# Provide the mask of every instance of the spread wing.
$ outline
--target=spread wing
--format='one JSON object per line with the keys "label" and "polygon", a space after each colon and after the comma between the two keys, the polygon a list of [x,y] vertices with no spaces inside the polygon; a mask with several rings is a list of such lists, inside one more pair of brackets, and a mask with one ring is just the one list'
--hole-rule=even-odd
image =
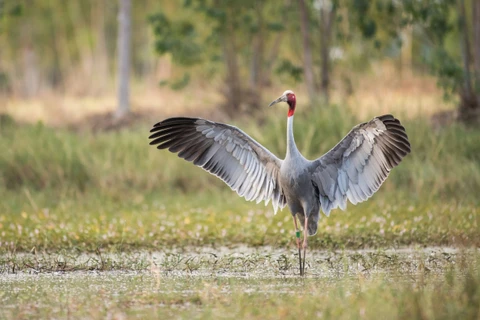
{"label": "spread wing", "polygon": [[197,118],[189,118],[178,117],[167,119],[154,125],[150,132],[151,145],[157,145],[157,149],[167,149],[182,158],[204,169],[224,181],[230,188],[249,201],[263,201],[267,204],[271,200],[276,214],[278,206],[283,208],[286,203],[284,195],[278,180],[279,172],[282,161],[253,139],[238,128],[228,125]]}
{"label": "spread wing", "polygon": [[319,199],[323,211],[327,216],[332,209],[339,207],[344,210],[347,204],[347,199],[354,204],[365,201],[375,193],[388,176],[391,170],[400,163],[403,157],[410,153],[410,144],[405,129],[398,120],[391,115],[384,115],[375,118],[368,122],[357,125],[332,149],[324,155],[311,163],[309,168],[313,182],[318,189]]}

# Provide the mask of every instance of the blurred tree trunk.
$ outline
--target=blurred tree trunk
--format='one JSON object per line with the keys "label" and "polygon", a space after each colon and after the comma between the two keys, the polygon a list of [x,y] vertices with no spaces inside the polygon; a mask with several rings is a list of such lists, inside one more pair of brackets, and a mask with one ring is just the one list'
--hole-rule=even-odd
{"label": "blurred tree trunk", "polygon": [[[232,19],[227,19],[225,29],[222,33],[222,43],[223,53],[226,70],[226,83],[227,85],[225,94],[226,102],[224,109],[228,115],[232,116],[240,111],[240,108],[242,100],[242,87],[240,77],[240,73],[237,55],[237,51],[234,34],[234,27],[232,23]],[[231,17],[234,13],[231,8],[227,8],[227,17]]]}
{"label": "blurred tree trunk", "polygon": [[335,15],[335,9],[329,1],[322,1],[320,9],[320,34],[321,56],[321,89],[325,99],[328,103],[329,99],[330,73],[330,56],[329,58],[332,31],[332,27]]}
{"label": "blurred tree trunk", "polygon": [[263,20],[262,9],[261,4],[257,3],[256,12],[257,18],[258,28],[257,32],[253,35],[253,43],[251,63],[250,78],[250,86],[251,90],[255,91],[259,91],[260,87],[262,83],[262,71],[264,48],[264,42],[265,40],[263,36]]}
{"label": "blurred tree trunk", "polygon": [[59,44],[60,40],[59,31],[56,25],[55,20],[55,14],[54,12],[55,8],[51,8],[49,11],[49,17],[47,18],[49,22],[49,26],[51,37],[51,49],[53,61],[52,66],[48,80],[53,89],[59,89],[62,93],[64,90],[64,85],[62,68],[61,63],[61,48]]}
{"label": "blurred tree trunk", "polygon": [[222,38],[224,58],[225,62],[226,70],[226,82],[227,86],[225,94],[227,104],[224,108],[228,115],[233,115],[239,111],[242,99],[240,78],[239,77],[239,68],[236,54],[236,50],[234,42],[233,37],[224,34]]}
{"label": "blurred tree trunk", "polygon": [[73,72],[73,76],[70,80],[76,94],[88,94],[93,85],[92,81],[88,81],[95,73],[93,69],[92,59],[92,49],[91,36],[83,37],[84,34],[90,33],[90,26],[85,16],[85,10],[82,6],[82,3],[78,1],[65,1],[66,5],[67,13],[64,18],[68,20],[71,26],[73,42],[72,43],[76,57],[74,59],[77,61],[72,65],[68,66]]}
{"label": "blurred tree trunk", "polygon": [[93,17],[92,21],[93,25],[90,27],[95,31],[96,39],[94,53],[94,72],[97,80],[93,89],[94,94],[98,94],[102,92],[107,88],[108,76],[108,56],[106,43],[105,26],[105,10],[106,0],[99,0],[95,2],[92,15]]}
{"label": "blurred tree trunk", "polygon": [[289,13],[289,10],[292,6],[292,0],[283,0],[283,6],[281,12],[281,20],[284,28],[282,31],[278,31],[274,38],[273,43],[270,49],[268,55],[266,52],[265,54],[267,57],[264,63],[264,68],[263,73],[264,75],[262,80],[264,86],[270,86],[272,81],[271,82],[272,70],[279,55],[280,51],[279,49],[283,39],[285,38],[286,34],[285,30],[289,27],[287,25],[289,21],[288,17]]}
{"label": "blurred tree trunk", "polygon": [[[480,106],[478,97],[475,91],[475,87],[472,83],[471,67],[472,65],[471,48],[469,36],[468,24],[466,20],[466,13],[464,0],[458,0],[458,6],[459,16],[458,16],[461,47],[463,63],[463,84],[460,90],[460,97],[461,99],[459,109],[459,119],[467,123],[473,121],[480,116]],[[474,28],[479,24],[474,23]],[[474,34],[479,31],[473,31]]]}
{"label": "blurred tree trunk", "polygon": [[115,114],[115,118],[120,118],[126,115],[130,111],[129,90],[130,64],[130,45],[131,23],[131,0],[119,0],[120,2],[118,20],[119,25],[118,32],[118,106]]}
{"label": "blurred tree trunk", "polygon": [[252,53],[250,68],[249,91],[245,98],[249,108],[257,108],[262,96],[261,94],[265,76],[264,69],[265,36],[263,13],[263,1],[255,1],[255,8],[257,31],[253,34]]}
{"label": "blurred tree trunk", "polygon": [[299,9],[300,13],[300,25],[302,37],[304,59],[303,63],[304,75],[310,102],[312,103],[316,100],[315,87],[313,69],[313,65],[312,54],[310,45],[308,15],[306,6],[304,0],[298,0]]}
{"label": "blurred tree trunk", "polygon": [[278,57],[279,51],[280,46],[283,38],[284,38],[285,34],[281,32],[279,32],[277,36],[275,38],[273,42],[273,44],[267,59],[265,62],[264,75],[265,75],[263,79],[262,78],[263,84],[268,86],[272,83],[271,82],[272,69]]}
{"label": "blurred tree trunk", "polygon": [[29,43],[24,46],[23,51],[23,75],[24,79],[23,84],[24,86],[23,95],[29,98],[33,97],[38,93],[39,89],[39,85],[40,79],[37,64],[38,66],[37,57],[32,45]]}
{"label": "blurred tree trunk", "polygon": [[473,0],[472,20],[473,24],[473,35],[474,51],[473,50],[474,57],[475,82],[474,80],[475,87],[475,92],[477,97],[477,101],[480,101],[480,0]]}

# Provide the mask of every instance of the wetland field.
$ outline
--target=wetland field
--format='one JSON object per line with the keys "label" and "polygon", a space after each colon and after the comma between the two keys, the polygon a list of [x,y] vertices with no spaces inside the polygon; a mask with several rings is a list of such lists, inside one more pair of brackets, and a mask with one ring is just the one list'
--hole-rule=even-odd
{"label": "wetland field", "polygon": [[[480,0],[375,0],[263,0],[99,0],[0,0],[0,320],[47,319],[127,319],[458,320],[480,320]],[[248,202],[218,178],[150,142],[167,139],[164,144],[188,159],[210,146],[181,121],[163,122],[178,125],[152,134],[156,124],[172,117],[200,118],[237,127],[280,159],[285,159],[288,133],[304,158],[314,161],[331,150],[353,129],[362,131],[371,119],[389,119],[391,114],[405,129],[411,149],[378,188],[378,174],[387,175],[386,169],[373,169],[365,163],[392,164],[400,161],[400,154],[384,160],[371,143],[388,152],[406,148],[404,130],[391,122],[363,132],[364,136],[348,136],[349,146],[333,160],[317,161],[323,165],[342,161],[347,175],[315,171],[321,182],[313,185],[320,200],[321,190],[338,195],[325,180],[337,181],[341,192],[349,179],[360,187],[351,194],[367,201],[331,211],[329,217],[320,212],[317,234],[308,238],[305,273],[300,276],[296,229],[288,207],[275,213],[272,204]],[[233,143],[226,127],[219,125],[213,131],[197,126],[207,138],[225,129],[213,139],[225,139],[225,147],[260,184],[262,169]],[[222,167],[210,161],[204,165],[225,178],[243,194],[246,178],[230,163]],[[220,162],[230,157],[214,147],[196,159],[198,165],[213,151]],[[180,143],[171,142],[176,134],[183,137]],[[262,152],[248,146],[263,160]],[[270,162],[264,168],[274,173]]]}
{"label": "wetland field", "polygon": [[[319,221],[319,234],[310,238],[305,278],[299,276],[292,220],[287,209],[274,216],[272,207],[245,202],[214,177],[166,152],[148,146],[148,133],[151,123],[147,121],[119,130],[103,132],[78,131],[65,128],[52,128],[40,123],[31,124],[19,123],[5,115],[0,119],[0,319],[132,319],[160,318],[187,319],[290,319],[297,318],[344,319],[480,319],[480,201],[480,129],[455,124],[435,130],[427,119],[399,114],[411,139],[412,151],[370,200],[357,206],[349,205],[346,211],[336,210]],[[298,147],[310,158],[317,157],[334,145],[359,119],[336,105],[327,110],[319,108],[296,116]],[[260,127],[253,120],[235,123],[279,156],[285,153],[284,118],[274,115]]]}

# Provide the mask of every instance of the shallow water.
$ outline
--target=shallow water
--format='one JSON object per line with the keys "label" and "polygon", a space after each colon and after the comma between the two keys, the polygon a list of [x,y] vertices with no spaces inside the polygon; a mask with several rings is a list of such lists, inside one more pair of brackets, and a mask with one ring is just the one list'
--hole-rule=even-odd
{"label": "shallow water", "polygon": [[428,277],[431,284],[442,281],[444,273],[460,264],[474,265],[479,256],[479,249],[463,251],[451,248],[410,248],[386,250],[330,251],[310,250],[307,254],[306,277],[298,276],[298,257],[295,251],[265,247],[259,248],[237,247],[233,248],[186,248],[155,252],[75,254],[21,254],[1,256],[0,291],[0,318],[47,317],[66,317],[70,314],[82,317],[115,317],[115,312],[126,315],[162,314],[175,308],[185,308],[190,311],[206,301],[215,301],[238,295],[261,295],[265,297],[296,296],[309,287],[335,291],[340,287],[346,290],[356,290],[366,281],[382,281],[387,283],[416,282],[421,277]]}
{"label": "shallow water", "polygon": [[[205,247],[193,248],[178,248],[152,252],[142,251],[123,253],[102,252],[90,253],[21,253],[0,255],[0,280],[4,280],[14,273],[20,276],[27,274],[62,273],[85,271],[119,272],[134,271],[151,272],[157,274],[167,274],[171,276],[230,277],[235,276],[264,278],[294,276],[298,275],[298,251],[267,247],[255,248],[244,246],[231,248],[224,247],[216,248]],[[344,250],[340,251],[308,250],[306,272],[308,277],[334,277],[339,274],[346,275],[361,272],[389,272],[392,268],[397,272],[414,272],[421,266],[435,272],[440,272],[448,266],[456,263],[458,256],[465,258],[465,251],[472,257],[479,253],[478,249],[461,250],[447,247],[427,247],[425,248],[410,248],[375,250]]]}

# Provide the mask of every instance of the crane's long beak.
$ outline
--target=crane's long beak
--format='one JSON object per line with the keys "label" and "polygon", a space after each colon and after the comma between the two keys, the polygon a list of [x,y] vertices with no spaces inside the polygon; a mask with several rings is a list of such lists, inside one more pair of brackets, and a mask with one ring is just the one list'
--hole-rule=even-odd
{"label": "crane's long beak", "polygon": [[287,96],[285,95],[283,95],[281,96],[275,100],[270,103],[269,106],[270,107],[280,102],[286,102],[287,100]]}

